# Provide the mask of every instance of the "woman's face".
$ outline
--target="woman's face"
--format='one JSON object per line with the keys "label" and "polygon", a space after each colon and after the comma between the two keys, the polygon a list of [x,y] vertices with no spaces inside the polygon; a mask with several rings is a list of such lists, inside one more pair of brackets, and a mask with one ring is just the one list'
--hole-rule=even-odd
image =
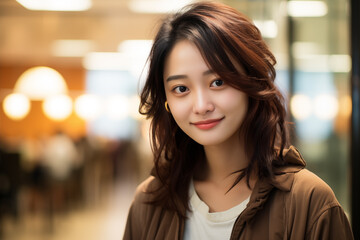
{"label": "woman's face", "polygon": [[165,91],[170,111],[179,127],[191,138],[200,144],[206,146],[222,144],[233,140],[238,141],[238,132],[246,114],[248,102],[248,98],[246,94],[228,85],[219,78],[217,74],[210,69],[202,57],[201,53],[193,43],[187,40],[182,40],[175,44],[165,62],[164,73],[164,83]]}

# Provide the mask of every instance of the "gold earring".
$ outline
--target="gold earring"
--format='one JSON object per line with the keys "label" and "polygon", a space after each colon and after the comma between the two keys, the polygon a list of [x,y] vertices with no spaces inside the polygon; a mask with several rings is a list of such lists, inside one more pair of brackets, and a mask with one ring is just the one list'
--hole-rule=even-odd
{"label": "gold earring", "polygon": [[167,112],[170,112],[168,105],[168,103],[169,102],[165,101],[165,108]]}

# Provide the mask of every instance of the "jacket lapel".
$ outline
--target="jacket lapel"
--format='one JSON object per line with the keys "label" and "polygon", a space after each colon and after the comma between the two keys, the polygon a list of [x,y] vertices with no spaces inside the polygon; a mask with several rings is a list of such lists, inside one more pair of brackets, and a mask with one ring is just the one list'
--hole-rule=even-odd
{"label": "jacket lapel", "polygon": [[240,215],[237,219],[234,225],[230,239],[239,239],[246,225],[251,223],[257,213],[261,211],[264,207],[270,196],[272,191],[275,189],[282,191],[290,191],[293,183],[294,178],[294,174],[304,168],[305,168],[306,164],[298,151],[295,147],[291,146],[290,148],[285,150],[284,153],[285,164],[282,166],[274,169],[275,175],[274,179],[270,180],[266,179],[259,179],[255,185],[249,202],[246,208]]}

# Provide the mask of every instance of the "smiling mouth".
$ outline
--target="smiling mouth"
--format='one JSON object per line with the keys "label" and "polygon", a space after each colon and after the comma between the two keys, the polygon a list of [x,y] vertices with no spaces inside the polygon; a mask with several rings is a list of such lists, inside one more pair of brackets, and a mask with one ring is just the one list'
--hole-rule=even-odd
{"label": "smiling mouth", "polygon": [[203,121],[193,122],[192,124],[196,126],[198,128],[202,130],[207,130],[212,128],[219,124],[224,118],[225,117],[218,119],[211,119]]}

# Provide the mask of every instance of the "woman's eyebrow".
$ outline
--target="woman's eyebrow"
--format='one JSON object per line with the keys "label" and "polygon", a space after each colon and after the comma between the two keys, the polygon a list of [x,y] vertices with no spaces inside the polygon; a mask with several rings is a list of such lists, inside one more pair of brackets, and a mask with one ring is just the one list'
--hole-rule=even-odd
{"label": "woman's eyebrow", "polygon": [[[171,75],[173,76],[169,76],[166,80],[166,82],[168,82],[173,80],[184,79],[189,77],[186,75]],[[210,69],[208,70],[204,72],[203,71],[203,76],[214,74],[214,71]]]}
{"label": "woman's eyebrow", "polygon": [[171,75],[173,76],[169,76],[166,80],[166,82],[168,82],[174,80],[182,79],[187,78],[187,75]]}
{"label": "woman's eyebrow", "polygon": [[204,72],[203,71],[203,76],[210,75],[216,73],[212,70],[210,69],[208,70]]}

